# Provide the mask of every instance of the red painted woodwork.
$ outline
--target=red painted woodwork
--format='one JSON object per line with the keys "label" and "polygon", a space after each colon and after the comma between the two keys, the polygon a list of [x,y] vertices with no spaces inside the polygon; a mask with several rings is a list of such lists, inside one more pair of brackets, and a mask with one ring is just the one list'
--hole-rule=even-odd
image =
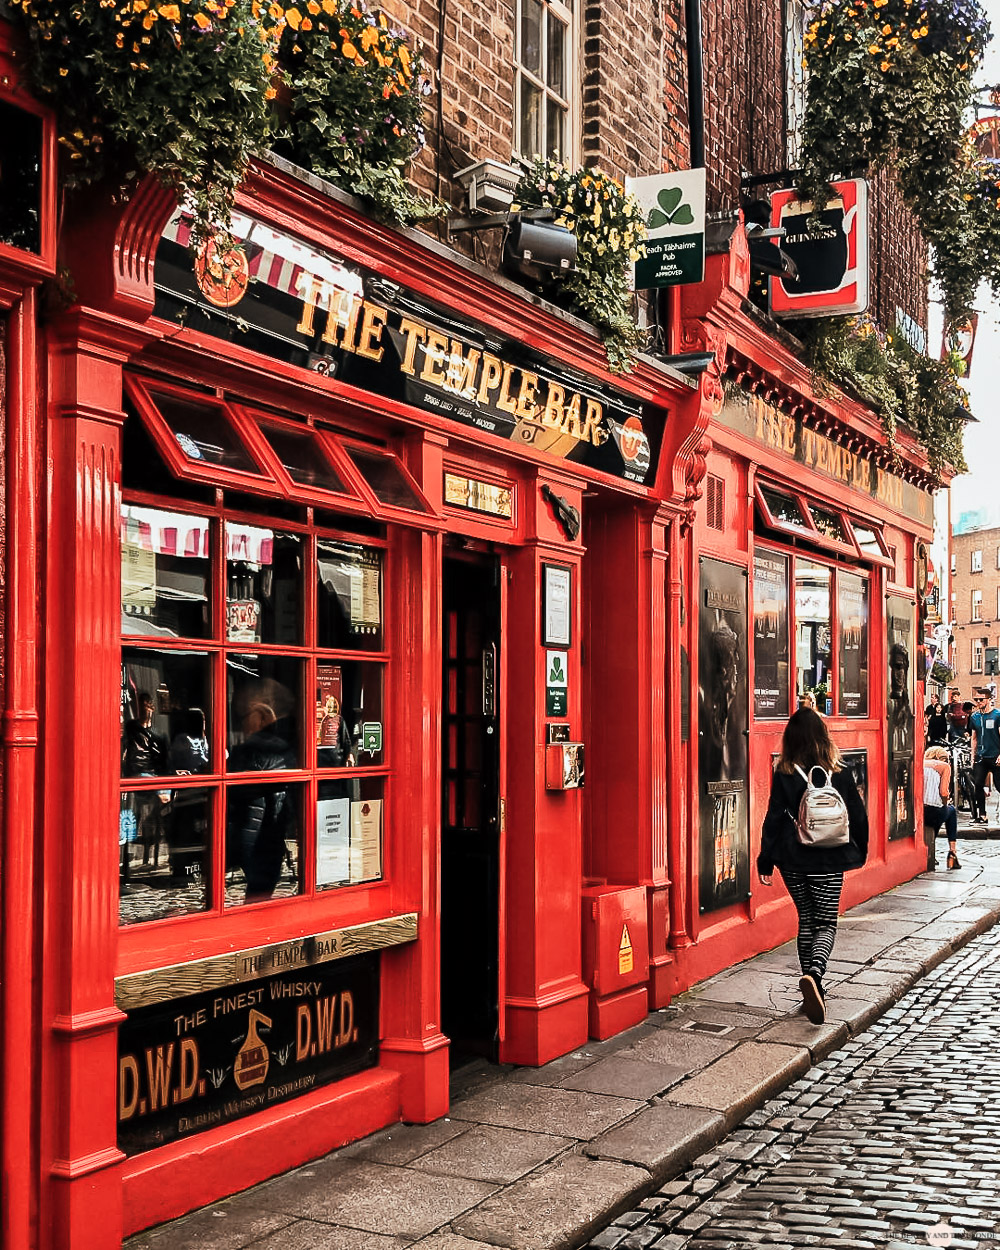
{"label": "red painted woodwork", "polygon": [[[72,197],[59,247],[72,258],[78,305],[40,332],[35,266],[0,257],[0,302],[8,315],[6,601],[3,784],[19,801],[4,805],[2,858],[3,954],[3,1250],[106,1250],[117,1238],[290,1167],[394,1120],[429,1121],[447,1112],[451,1042],[441,1021],[442,594],[446,553],[489,561],[500,569],[499,733],[498,1046],[501,1061],[537,1065],[630,1025],[699,978],[792,936],[793,908],[781,891],[705,916],[698,914],[697,558],[704,553],[751,566],[755,543],[753,499],[757,471],[855,515],[856,493],[715,422],[724,378],[766,393],[857,450],[882,455],[885,443],[873,416],[846,396],[814,397],[806,370],[743,309],[750,268],[742,231],[709,263],[704,284],[669,293],[671,350],[713,352],[715,361],[697,382],[646,359],[631,376],[611,379],[595,336],[413,232],[393,232],[365,218],[349,198],[259,164],[241,193],[241,207],[544,353],[559,369],[583,371],[658,409],[666,428],[654,490],[507,441],[152,317],[153,250],[175,203],[149,179],[123,200],[102,187]],[[391,813],[385,824],[385,879],[344,890],[227,910],[217,881],[212,911],[118,930],[116,811],[121,790],[119,732],[121,446],[125,371],[215,394],[261,459],[294,529],[312,534],[323,500],[296,488],[266,444],[255,415],[262,407],[298,424],[327,420],[353,438],[375,441],[399,458],[429,512],[377,508],[362,482],[341,512],[382,524],[387,555],[385,712]],[[417,940],[382,953],[379,1066],[245,1118],[125,1160],[116,1145],[116,977],[413,910],[419,915]],[[873,835],[870,867],[847,878],[848,904],[907,879],[919,869],[923,846],[884,838],[885,592],[914,596],[877,567],[870,574],[870,709],[865,721],[830,720],[837,741],[869,750]],[[547,715],[541,586],[546,562],[572,569],[573,602],[566,716]],[[594,896],[628,898],[633,971],[605,980],[610,952],[586,956],[580,905]],[[547,727],[557,720],[588,747],[584,790],[545,789]],[[445,469],[512,490],[511,518],[445,505]],[[757,721],[751,725],[751,854],[755,853],[770,764],[782,725]],[[863,511],[908,558],[922,527],[877,501]],[[706,471],[727,483],[723,529],[708,528],[701,496]],[[582,512],[583,530],[571,540],[541,493],[544,485]],[[216,520],[229,514],[221,475],[203,474],[211,493],[199,512]],[[189,478],[164,425],[143,410],[178,478]],[[906,443],[913,483],[925,481],[926,462]],[[269,516],[265,494],[258,512],[241,499],[240,514]],[[165,497],[142,493],[137,501],[156,507]],[[132,388],[140,408],[149,382]],[[682,693],[691,719],[682,733]]]}

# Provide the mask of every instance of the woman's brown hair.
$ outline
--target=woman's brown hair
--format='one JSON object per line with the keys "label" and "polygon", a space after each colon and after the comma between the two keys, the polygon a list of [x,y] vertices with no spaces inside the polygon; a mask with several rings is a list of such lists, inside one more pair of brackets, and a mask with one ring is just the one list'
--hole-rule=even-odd
{"label": "woman's brown hair", "polygon": [[817,712],[807,708],[800,708],[789,718],[783,734],[781,754],[776,768],[781,772],[792,773],[797,765],[806,771],[818,764],[829,772],[838,771],[843,765],[838,751],[831,739],[825,721]]}

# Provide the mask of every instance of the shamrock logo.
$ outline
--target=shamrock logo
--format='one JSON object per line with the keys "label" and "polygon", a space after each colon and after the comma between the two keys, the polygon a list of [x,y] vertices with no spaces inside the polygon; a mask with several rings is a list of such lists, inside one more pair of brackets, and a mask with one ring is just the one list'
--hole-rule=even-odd
{"label": "shamrock logo", "polygon": [[561,657],[557,656],[553,658],[552,667],[548,678],[549,684],[564,683],[566,680],[565,674],[563,670]]}
{"label": "shamrock logo", "polygon": [[646,222],[648,229],[656,229],[669,225],[689,225],[694,223],[694,216],[690,205],[683,202],[683,190],[677,187],[662,188],[657,195],[657,207],[651,208]]}

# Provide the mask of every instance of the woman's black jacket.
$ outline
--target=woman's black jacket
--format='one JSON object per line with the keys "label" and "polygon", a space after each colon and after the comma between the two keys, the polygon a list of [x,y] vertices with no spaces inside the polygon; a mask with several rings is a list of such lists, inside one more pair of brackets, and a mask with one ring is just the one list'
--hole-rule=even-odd
{"label": "woman's black jacket", "polygon": [[786,773],[777,770],[773,775],[768,809],[763,822],[761,850],[757,860],[758,874],[770,875],[776,866],[800,873],[832,873],[845,871],[862,866],[867,858],[869,829],[867,811],[858,791],[851,770],[844,768],[832,774],[832,784],[846,801],[849,819],[850,841],[844,845],[824,848],[804,846],[800,843],[794,823],[807,785],[798,772]]}

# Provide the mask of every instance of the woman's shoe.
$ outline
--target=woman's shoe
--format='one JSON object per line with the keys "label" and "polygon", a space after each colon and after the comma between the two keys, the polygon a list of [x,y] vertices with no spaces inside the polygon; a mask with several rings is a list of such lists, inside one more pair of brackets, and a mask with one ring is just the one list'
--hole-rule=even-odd
{"label": "woman's shoe", "polygon": [[799,986],[803,999],[803,1009],[808,1020],[814,1024],[822,1024],[825,1020],[825,1005],[820,988],[812,975],[805,974],[800,978]]}
{"label": "woman's shoe", "polygon": [[955,852],[949,851],[947,858],[947,870],[961,869],[961,865]]}

